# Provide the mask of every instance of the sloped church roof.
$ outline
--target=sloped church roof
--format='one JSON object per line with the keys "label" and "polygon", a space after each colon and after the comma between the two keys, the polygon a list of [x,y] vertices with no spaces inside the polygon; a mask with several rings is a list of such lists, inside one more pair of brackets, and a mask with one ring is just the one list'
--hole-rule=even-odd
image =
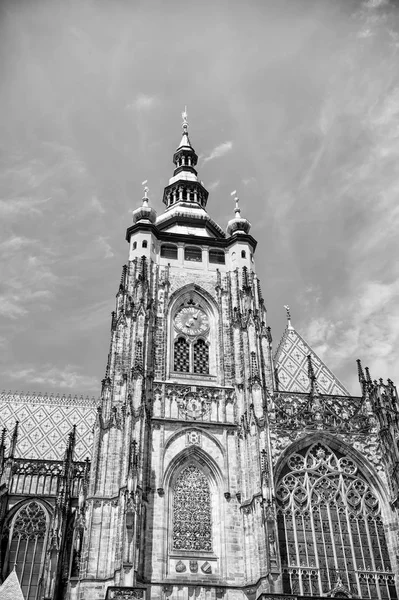
{"label": "sloped church roof", "polygon": [[350,394],[343,385],[302,337],[294,328],[289,320],[274,357],[276,381],[279,391],[283,391],[301,393],[309,393],[311,384],[308,374],[308,355],[311,356],[313,367],[320,392],[325,394],[349,396]]}
{"label": "sloped church roof", "polygon": [[75,451],[75,460],[82,461],[91,456],[93,436],[92,432],[96,414],[96,409],[100,401],[93,398],[58,396],[35,394],[4,393],[0,394],[0,427],[7,429],[7,446],[9,446],[16,421],[18,422],[18,439],[16,449],[16,455],[21,458],[47,460],[63,460],[67,438],[74,425],[76,426],[77,440]]}
{"label": "sloped church roof", "polygon": [[6,579],[3,584],[0,584],[0,596],[1,600],[24,600],[24,598],[17,575],[14,568]]}

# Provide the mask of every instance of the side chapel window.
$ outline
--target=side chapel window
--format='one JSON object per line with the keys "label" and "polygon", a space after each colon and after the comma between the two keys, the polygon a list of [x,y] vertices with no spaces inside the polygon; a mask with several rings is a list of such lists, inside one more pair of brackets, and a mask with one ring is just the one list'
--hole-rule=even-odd
{"label": "side chapel window", "polygon": [[325,595],[341,582],[355,596],[375,600],[397,600],[393,571],[389,556],[379,500],[373,490],[352,459],[321,444],[317,444],[297,452],[288,459],[277,487],[279,543],[283,570],[283,593],[313,596]]}
{"label": "side chapel window", "polygon": [[173,491],[173,522],[172,549],[176,551],[212,551],[212,533],[211,502],[209,482],[203,472],[196,465],[189,465],[181,472],[176,481]]}
{"label": "side chapel window", "polygon": [[173,370],[180,373],[209,374],[209,320],[207,314],[194,301],[190,300],[178,310],[174,318],[174,327],[176,334],[173,344]]}
{"label": "side chapel window", "polygon": [[21,508],[15,516],[10,531],[10,543],[7,563],[8,573],[16,566],[16,570],[21,586],[22,591],[26,600],[37,600],[39,597],[39,591],[38,586],[42,563],[44,558],[43,553],[46,534],[47,522],[45,510],[39,503],[32,501]]}

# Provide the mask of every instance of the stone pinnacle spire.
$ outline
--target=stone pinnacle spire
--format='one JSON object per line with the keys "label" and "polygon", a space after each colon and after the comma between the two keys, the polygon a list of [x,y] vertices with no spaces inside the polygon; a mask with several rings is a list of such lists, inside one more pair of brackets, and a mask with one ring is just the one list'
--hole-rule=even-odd
{"label": "stone pinnacle spire", "polygon": [[191,143],[189,139],[188,132],[188,117],[187,108],[186,106],[184,110],[182,113],[182,120],[183,118],[182,126],[183,132],[180,144],[179,143],[178,149],[183,148],[183,147],[188,148],[186,147],[192,148]]}

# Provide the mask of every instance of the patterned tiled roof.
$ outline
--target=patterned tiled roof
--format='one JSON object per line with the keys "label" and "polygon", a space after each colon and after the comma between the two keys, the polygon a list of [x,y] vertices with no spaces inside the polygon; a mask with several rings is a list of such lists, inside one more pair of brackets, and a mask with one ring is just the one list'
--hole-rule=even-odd
{"label": "patterned tiled roof", "polygon": [[313,367],[320,393],[346,396],[350,394],[343,385],[293,327],[288,326],[285,331],[275,354],[274,361],[278,383],[278,387],[280,391],[305,393],[310,391],[310,383],[308,375],[308,366],[307,355],[311,355]]}
{"label": "patterned tiled roof", "polygon": [[3,584],[0,585],[0,596],[1,600],[24,600],[24,598],[17,575],[14,569],[6,579]]}
{"label": "patterned tiled roof", "polygon": [[22,458],[50,460],[63,460],[68,436],[75,424],[76,432],[75,460],[82,461],[87,457],[91,457],[93,437],[92,431],[96,415],[96,409],[99,404],[99,400],[81,397],[61,396],[51,396],[35,394],[4,393],[0,394],[0,429],[6,428],[7,432],[6,442],[8,448],[15,425],[15,421],[19,421],[18,432],[18,439],[15,456]]}

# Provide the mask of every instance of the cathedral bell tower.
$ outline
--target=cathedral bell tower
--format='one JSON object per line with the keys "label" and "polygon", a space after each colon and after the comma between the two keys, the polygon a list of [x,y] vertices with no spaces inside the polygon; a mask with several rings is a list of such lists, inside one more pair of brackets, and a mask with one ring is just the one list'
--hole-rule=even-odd
{"label": "cathedral bell tower", "polygon": [[71,598],[154,598],[241,598],[272,591],[280,567],[276,549],[277,534],[272,495],[270,453],[265,415],[266,395],[272,387],[271,339],[262,295],[254,264],[256,242],[250,234],[250,223],[241,216],[238,204],[225,232],[207,213],[208,192],[197,177],[197,155],[189,140],[187,114],[183,112],[182,139],[172,158],[175,169],[162,198],[166,209],[159,217],[150,206],[146,187],[141,207],[133,211],[133,224],[128,229],[129,259],[123,270],[111,324],[111,344],[96,425],[91,477],[82,506],[84,536],[78,540],[79,567],[71,588]]}

